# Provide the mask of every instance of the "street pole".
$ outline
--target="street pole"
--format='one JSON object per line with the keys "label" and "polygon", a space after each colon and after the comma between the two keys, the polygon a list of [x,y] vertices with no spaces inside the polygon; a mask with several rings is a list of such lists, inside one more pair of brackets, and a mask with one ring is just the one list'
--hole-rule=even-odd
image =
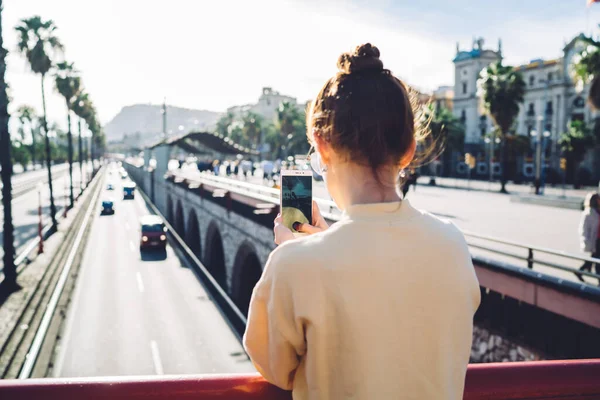
{"label": "street pole", "polygon": [[489,179],[491,184],[493,181],[493,168],[494,148],[494,144],[495,136],[496,135],[492,134],[492,138],[490,140],[490,153],[489,170],[490,168],[489,174],[490,178]]}
{"label": "street pole", "polygon": [[39,239],[38,250],[38,254],[42,254],[44,252],[43,239],[43,234],[42,213],[42,209],[41,190],[39,186],[38,187],[38,231]]}
{"label": "street pole", "polygon": [[166,96],[164,99],[162,111],[162,115],[163,131],[163,138],[166,138],[167,136],[167,115]]}
{"label": "street pole", "polygon": [[538,195],[540,194],[541,172],[541,154],[542,156],[541,142],[543,133],[542,130],[542,123],[543,117],[538,115],[538,128],[537,135],[536,158],[536,163],[535,186],[535,194]]}

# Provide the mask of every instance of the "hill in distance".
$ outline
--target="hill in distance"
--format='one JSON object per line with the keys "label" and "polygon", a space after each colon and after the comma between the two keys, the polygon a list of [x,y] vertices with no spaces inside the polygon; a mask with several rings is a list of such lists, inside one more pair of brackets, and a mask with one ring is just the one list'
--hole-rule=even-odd
{"label": "hill in distance", "polygon": [[[121,141],[126,134],[128,136],[138,134],[145,141],[154,139],[162,134],[162,105],[139,104],[123,107],[120,112],[103,127],[109,142]],[[222,113],[204,110],[189,109],[167,105],[167,132],[172,134],[185,133],[197,130],[212,130]]]}

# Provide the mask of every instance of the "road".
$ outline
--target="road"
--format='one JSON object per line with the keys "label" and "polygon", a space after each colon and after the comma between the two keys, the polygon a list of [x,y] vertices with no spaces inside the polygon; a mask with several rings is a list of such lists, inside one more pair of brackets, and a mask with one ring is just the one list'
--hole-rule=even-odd
{"label": "road", "polygon": [[139,253],[140,230],[138,225],[140,217],[150,212],[139,194],[134,200],[120,200],[120,181],[115,179],[116,187],[114,192],[103,191],[100,199],[112,196],[115,200],[116,215],[104,216],[97,216],[93,221],[65,330],[56,365],[55,376],[69,377],[204,373],[238,373],[255,371],[239,343],[191,269],[180,261],[170,245],[164,255],[160,253]]}
{"label": "road", "polygon": [[[581,212],[575,210],[511,202],[509,196],[495,192],[437,187],[419,184],[416,189],[411,188],[407,196],[412,205],[453,222],[463,231],[494,237],[527,245],[552,249],[585,256],[579,249],[578,228]],[[473,254],[488,257],[496,260],[524,266],[526,262],[510,257],[472,248]],[[575,268],[580,266],[582,262],[539,253],[533,255],[544,260]],[[474,243],[480,243],[495,249],[527,256],[527,250],[470,239]],[[536,265],[536,270],[575,281],[576,277],[572,273]],[[323,182],[313,181],[313,195],[318,198],[331,199]],[[267,184],[262,178],[262,172],[257,169],[255,176],[235,178],[250,183]],[[192,168],[184,169],[184,176],[191,178],[199,176],[197,171]],[[587,282],[598,284],[597,280],[586,277]],[[573,191],[572,195],[577,196],[579,192]]]}
{"label": "road", "polygon": [[[12,202],[12,211],[15,239],[15,248],[20,249],[38,234],[38,208],[39,204],[38,191],[34,189],[14,198]],[[13,178],[13,182],[17,182],[28,181],[38,179],[43,183],[40,185],[42,206],[42,220],[44,225],[50,223],[50,199],[48,186],[45,179],[47,175],[46,170],[36,170],[38,171],[26,172]],[[66,201],[66,197],[68,186],[68,175],[66,166],[60,165],[53,168],[53,184],[55,203],[59,214],[63,212]],[[74,164],[73,170],[74,182],[74,190],[77,195],[79,187],[79,168],[78,164]],[[3,238],[2,222],[3,222],[2,207],[0,203],[0,244]],[[0,258],[3,254],[3,250],[0,246]]]}

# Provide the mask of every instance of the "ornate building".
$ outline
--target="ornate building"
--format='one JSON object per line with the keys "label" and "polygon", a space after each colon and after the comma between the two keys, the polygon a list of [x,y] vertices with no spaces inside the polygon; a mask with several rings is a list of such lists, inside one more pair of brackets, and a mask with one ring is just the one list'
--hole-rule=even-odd
{"label": "ornate building", "polygon": [[[531,151],[519,160],[518,170],[524,179],[532,179],[535,170],[534,157],[538,139],[536,132],[543,131],[541,144],[545,166],[558,170],[561,155],[558,140],[566,130],[571,120],[583,120],[590,124],[594,122],[595,116],[586,103],[587,87],[577,88],[570,75],[570,66],[573,61],[573,57],[581,51],[583,45],[580,34],[563,47],[562,57],[550,60],[535,59],[528,63],[514,68],[522,73],[526,84],[526,91],[514,129],[514,134],[531,136]],[[484,176],[487,172],[494,149],[490,140],[485,138],[494,128],[491,120],[485,113],[477,84],[480,71],[492,63],[502,59],[502,48],[500,40],[496,50],[484,48],[484,39],[476,39],[470,50],[461,50],[457,44],[456,55],[453,61],[455,68],[453,114],[464,121],[465,127],[465,152],[475,154],[479,161],[476,172]],[[597,162],[591,150],[582,165],[590,170],[596,177]],[[500,165],[492,164],[496,174],[500,174]]]}

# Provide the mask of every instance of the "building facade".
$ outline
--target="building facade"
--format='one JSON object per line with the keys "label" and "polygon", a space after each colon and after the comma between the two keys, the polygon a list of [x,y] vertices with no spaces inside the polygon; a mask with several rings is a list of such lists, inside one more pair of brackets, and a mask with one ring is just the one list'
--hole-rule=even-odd
{"label": "building facade", "polygon": [[[516,66],[516,70],[522,73],[526,86],[525,94],[514,128],[514,133],[531,137],[531,150],[519,161],[518,170],[525,180],[532,179],[535,172],[535,154],[539,139],[543,155],[543,164],[555,170],[559,169],[561,153],[558,143],[561,134],[567,131],[570,121],[577,120],[585,121],[591,127],[595,121],[596,116],[587,104],[587,87],[578,87],[571,77],[571,66],[574,58],[584,47],[581,34],[564,46],[561,57],[549,60],[535,59],[527,64]],[[470,50],[461,50],[457,44],[456,56],[453,60],[455,71],[453,110],[454,115],[462,120],[465,126],[465,152],[476,155],[479,161],[478,173],[488,169],[493,153],[489,137],[494,128],[492,121],[486,114],[477,81],[481,70],[503,58],[501,41],[495,50],[485,48],[483,39],[476,39]],[[594,156],[594,152],[591,148],[589,153],[580,167],[587,168],[597,179],[598,162]],[[494,167],[499,174],[500,164]]]}
{"label": "building facade", "polygon": [[230,107],[226,111],[235,115],[236,119],[241,119],[244,113],[248,112],[252,112],[261,116],[266,120],[273,122],[277,117],[277,111],[280,105],[285,102],[301,107],[297,102],[296,98],[289,96],[283,95],[269,87],[264,87],[257,103]]}

